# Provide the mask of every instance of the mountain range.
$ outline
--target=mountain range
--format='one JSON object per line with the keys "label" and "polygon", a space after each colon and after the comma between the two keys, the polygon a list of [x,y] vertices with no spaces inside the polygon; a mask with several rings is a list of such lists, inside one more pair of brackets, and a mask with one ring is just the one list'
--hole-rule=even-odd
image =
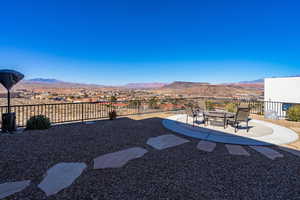
{"label": "mountain range", "polygon": [[31,82],[46,83],[50,84],[55,83],[60,83],[64,82],[56,79],[41,78],[35,78],[33,79],[26,80],[27,82]]}
{"label": "mountain range", "polygon": [[144,89],[159,88],[164,87],[164,86],[169,84],[165,83],[159,83],[153,82],[155,83],[129,83],[123,86],[124,87],[130,89]]}
{"label": "mountain range", "polygon": [[[180,81],[176,81],[172,83],[151,82],[147,83],[129,83],[125,85],[117,86],[111,86],[94,84],[90,84],[71,82],[67,82],[60,80],[48,78],[35,78],[33,79],[24,80],[20,83],[22,84],[29,85],[35,85],[39,87],[64,87],[62,88],[69,87],[116,87],[132,89],[143,89],[164,88],[169,88],[176,87],[185,88],[194,87],[202,85],[207,85],[210,83],[204,82],[194,82]],[[231,83],[219,84],[222,85],[247,85],[258,84],[263,83],[263,79],[256,79],[258,80],[248,81],[243,81],[235,83]]]}
{"label": "mountain range", "polygon": [[94,88],[119,89],[148,89],[157,94],[164,94],[190,96],[195,96],[193,95],[202,96],[229,97],[234,97],[237,95],[248,95],[261,96],[264,90],[264,86],[263,82],[259,81],[251,81],[235,83],[225,84],[212,84],[205,82],[197,82],[177,81],[170,83],[159,83],[155,82],[151,83],[130,83],[125,85],[119,86],[109,86],[93,84],[87,84],[67,82],[55,79],[34,78],[36,79],[23,80],[14,88],[19,89],[70,89],[74,88],[90,89]]}
{"label": "mountain range", "polygon": [[19,88],[102,88],[106,87],[108,88],[112,86],[99,85],[97,84],[90,84],[71,82],[67,82],[55,79],[41,78],[35,78],[33,79],[23,80],[16,86]]}
{"label": "mountain range", "polygon": [[[260,90],[264,90],[264,78],[254,80],[229,83],[217,84],[212,84],[204,82],[196,82],[176,81],[172,83],[151,82],[147,83],[129,83],[125,85],[117,86],[111,86],[95,84],[88,84],[72,82],[67,82],[60,80],[49,78],[35,78],[33,79],[24,80],[16,87],[21,88],[114,88],[137,89],[159,89],[166,90],[170,89],[177,90],[181,90],[195,88],[205,88],[209,85],[210,88],[214,88],[220,86],[231,86],[237,88],[251,89]],[[296,75],[294,76],[288,76],[291,77],[300,77],[300,75]]]}
{"label": "mountain range", "polygon": [[152,89],[156,92],[154,93],[163,94],[173,95],[192,96],[196,96],[219,97],[226,97],[247,96],[261,96],[263,93],[263,84],[257,84],[257,87],[254,87],[255,84],[214,84],[199,82],[188,82],[176,81],[172,83],[164,86],[160,88]]}
{"label": "mountain range", "polygon": [[[241,81],[237,83],[246,84],[251,84],[260,83],[264,83],[264,78],[262,78],[258,79],[249,81]],[[283,76],[286,77],[300,77],[300,73],[299,75]],[[282,78],[282,76],[271,76],[273,77],[269,77],[272,78]]]}
{"label": "mountain range", "polygon": [[248,81],[241,81],[237,83],[243,84],[247,84],[260,83],[264,83],[264,79],[262,78],[260,79],[259,79]]}

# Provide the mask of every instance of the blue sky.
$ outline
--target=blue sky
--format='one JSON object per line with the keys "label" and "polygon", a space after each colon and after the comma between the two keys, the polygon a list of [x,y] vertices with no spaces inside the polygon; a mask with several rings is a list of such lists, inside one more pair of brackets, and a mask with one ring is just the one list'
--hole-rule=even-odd
{"label": "blue sky", "polygon": [[181,0],[154,0],[148,1],[134,0],[86,1],[70,0],[19,1],[1,1],[0,14],[0,68],[9,68],[18,70],[24,73],[27,79],[39,77],[54,78],[67,81],[116,85],[131,82],[171,82],[177,80],[219,83],[246,80],[251,80],[271,76],[284,76],[300,74],[300,1],[253,0],[249,1],[235,0]]}

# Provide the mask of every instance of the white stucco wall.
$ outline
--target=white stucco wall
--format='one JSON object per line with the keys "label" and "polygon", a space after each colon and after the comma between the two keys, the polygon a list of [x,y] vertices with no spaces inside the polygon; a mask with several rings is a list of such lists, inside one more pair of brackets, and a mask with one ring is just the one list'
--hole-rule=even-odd
{"label": "white stucco wall", "polygon": [[264,88],[264,100],[267,101],[285,102],[288,103],[300,103],[300,77],[288,77],[284,78],[267,78],[265,79]]}

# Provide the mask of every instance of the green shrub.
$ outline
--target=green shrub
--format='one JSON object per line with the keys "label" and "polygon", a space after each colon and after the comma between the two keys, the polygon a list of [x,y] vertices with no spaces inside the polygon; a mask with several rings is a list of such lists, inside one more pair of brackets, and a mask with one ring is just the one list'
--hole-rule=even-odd
{"label": "green shrub", "polygon": [[237,110],[237,105],[234,103],[228,103],[227,105],[226,103],[225,109],[226,111],[231,112],[236,112]]}
{"label": "green shrub", "polygon": [[287,112],[288,120],[294,121],[298,121],[296,122],[300,121],[300,105],[295,105],[291,107],[290,107]]}
{"label": "green shrub", "polygon": [[43,129],[47,129],[50,128],[51,124],[49,118],[48,118],[43,115],[36,115],[38,116],[34,116],[29,119],[26,124],[26,129],[29,130]]}

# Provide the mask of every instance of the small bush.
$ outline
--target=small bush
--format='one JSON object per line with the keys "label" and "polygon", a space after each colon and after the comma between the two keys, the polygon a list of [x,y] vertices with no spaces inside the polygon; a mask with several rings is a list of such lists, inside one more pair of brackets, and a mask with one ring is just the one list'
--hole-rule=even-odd
{"label": "small bush", "polygon": [[236,112],[237,110],[237,105],[234,103],[228,103],[227,105],[226,103],[225,109],[226,111],[231,112]]}
{"label": "small bush", "polygon": [[117,115],[116,111],[114,110],[112,111],[110,111],[109,114],[109,119],[112,120],[116,119]]}
{"label": "small bush", "polygon": [[34,116],[29,119],[26,124],[26,129],[29,130],[33,130],[40,129],[38,130],[44,129],[46,129],[50,128],[51,124],[49,118],[48,118],[43,115],[36,115],[38,116]]}
{"label": "small bush", "polygon": [[300,120],[300,105],[295,105],[291,107],[290,107],[287,112],[288,120],[295,121],[299,122]]}
{"label": "small bush", "polygon": [[205,102],[206,106],[206,109],[210,111],[215,109],[214,106],[213,102],[208,100],[208,101]]}

